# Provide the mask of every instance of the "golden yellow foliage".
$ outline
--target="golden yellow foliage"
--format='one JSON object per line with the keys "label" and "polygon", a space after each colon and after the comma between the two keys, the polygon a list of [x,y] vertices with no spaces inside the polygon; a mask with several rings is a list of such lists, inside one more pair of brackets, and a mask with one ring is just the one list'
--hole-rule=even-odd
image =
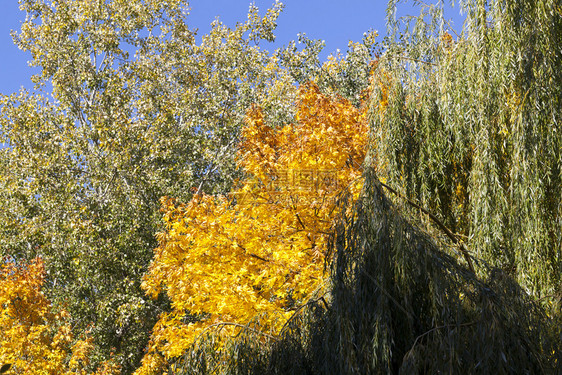
{"label": "golden yellow foliage", "polygon": [[454,42],[453,38],[451,34],[447,32],[446,32],[441,35],[441,42],[442,48],[450,54],[451,53],[451,49],[453,46]]}
{"label": "golden yellow foliage", "polygon": [[368,132],[364,115],[347,101],[323,96],[315,85],[309,84],[300,89],[297,107],[297,123],[275,129],[265,124],[260,108],[254,106],[248,112],[237,162],[247,176],[230,197],[216,197],[203,194],[197,195],[187,204],[177,204],[170,198],[162,198],[166,230],[158,236],[160,244],[142,286],[150,296],[157,297],[164,289],[172,302],[173,312],[161,316],[153,331],[151,345],[137,374],[156,373],[165,360],[180,356],[204,331],[218,326],[225,335],[234,334],[238,328],[259,318],[258,328],[266,335],[276,335],[297,307],[322,285],[326,242],[333,220],[332,213],[337,193],[348,188],[356,198],[360,188],[361,167],[365,154]]}
{"label": "golden yellow foliage", "polygon": [[[86,374],[85,367],[89,364],[88,357],[92,339],[88,337],[83,340],[74,340],[69,321],[69,314],[63,310],[55,314],[50,303],[43,293],[42,288],[45,272],[44,265],[40,259],[36,259],[27,265],[15,264],[12,260],[5,259],[0,271],[0,331],[2,335],[0,339],[0,364],[11,364],[10,373],[21,374]],[[97,374],[119,374],[118,366],[105,362]]]}

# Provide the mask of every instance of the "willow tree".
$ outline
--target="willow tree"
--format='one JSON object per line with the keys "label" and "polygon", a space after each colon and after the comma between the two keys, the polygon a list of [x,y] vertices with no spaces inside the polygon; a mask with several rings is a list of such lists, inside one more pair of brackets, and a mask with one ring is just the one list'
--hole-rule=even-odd
{"label": "willow tree", "polygon": [[391,22],[390,29],[394,36],[377,69],[379,84],[373,95],[373,131],[379,138],[377,156],[383,177],[402,195],[433,211],[440,221],[455,233],[474,257],[509,272],[529,291],[538,297],[550,296],[560,291],[562,236],[562,145],[561,123],[562,55],[559,45],[562,41],[561,1],[494,1],[475,0],[461,2],[467,18],[461,33],[457,34],[444,20],[442,6],[424,7],[421,16],[403,23]]}
{"label": "willow tree", "polygon": [[403,209],[390,201],[376,173],[375,163],[370,154],[365,161],[363,190],[350,212],[344,198],[340,203],[339,219],[329,246],[331,281],[325,304],[319,299],[312,300],[287,326],[280,339],[272,345],[268,357],[260,363],[271,373],[354,374],[429,374],[442,373],[465,374],[501,374],[534,373],[555,374],[560,371],[560,347],[557,324],[545,312],[514,280],[501,270],[483,267],[481,278],[452,256],[449,249],[413,222]]}

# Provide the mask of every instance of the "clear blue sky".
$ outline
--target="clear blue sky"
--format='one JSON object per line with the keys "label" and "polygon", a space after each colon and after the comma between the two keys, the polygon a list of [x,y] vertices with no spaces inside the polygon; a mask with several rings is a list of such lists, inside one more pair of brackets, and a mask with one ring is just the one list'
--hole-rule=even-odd
{"label": "clear blue sky", "polygon": [[[309,38],[326,40],[326,54],[339,49],[345,52],[349,40],[360,41],[364,32],[372,28],[379,31],[379,35],[384,35],[386,29],[385,20],[386,0],[284,0],[285,8],[278,21],[277,40],[274,45],[263,45],[264,48],[273,49],[280,47],[297,38],[298,33],[305,32]],[[19,50],[14,44],[10,35],[10,30],[18,30],[25,16],[18,8],[17,0],[0,0],[0,93],[8,94],[19,90],[21,86],[32,90],[30,77],[33,72],[26,63],[31,58],[29,54]],[[218,16],[227,26],[234,26],[237,21],[245,21],[250,0],[191,0],[191,13],[188,19],[188,25],[192,28],[198,28],[202,34],[210,29],[209,24]],[[275,0],[256,0],[255,4],[263,11],[272,5]]]}

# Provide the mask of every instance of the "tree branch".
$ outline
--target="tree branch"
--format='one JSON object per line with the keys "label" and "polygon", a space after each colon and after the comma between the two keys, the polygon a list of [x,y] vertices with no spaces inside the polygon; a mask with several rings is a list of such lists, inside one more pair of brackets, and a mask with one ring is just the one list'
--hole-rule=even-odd
{"label": "tree branch", "polygon": [[201,332],[201,335],[206,331],[212,328],[219,327],[228,326],[232,326],[244,329],[246,329],[255,333],[266,337],[270,339],[275,341],[279,341],[280,340],[276,337],[272,335],[266,333],[254,328],[250,327],[247,325],[243,325],[238,323],[230,322],[222,322],[220,323],[216,323],[209,326],[205,328],[203,332]]}
{"label": "tree branch", "polygon": [[455,244],[459,245],[460,250],[467,263],[469,268],[472,273],[475,273],[474,267],[470,255],[464,246],[464,245],[455,234],[444,225],[437,217],[427,210],[414,202],[403,196],[397,191],[381,181],[381,185],[394,194],[405,201],[410,205],[418,209],[431,218],[437,225],[451,240]]}

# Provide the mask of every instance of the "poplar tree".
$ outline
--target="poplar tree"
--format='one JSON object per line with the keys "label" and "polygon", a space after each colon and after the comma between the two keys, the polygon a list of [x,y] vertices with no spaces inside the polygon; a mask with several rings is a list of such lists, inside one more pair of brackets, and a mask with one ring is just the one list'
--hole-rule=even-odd
{"label": "poplar tree", "polygon": [[281,7],[280,2],[262,15],[252,6],[246,21],[232,29],[215,20],[210,32],[197,44],[196,32],[188,27],[188,3],[181,0],[158,1],[146,0],[121,1],[25,0],[19,4],[26,16],[20,31],[13,34],[16,45],[32,55],[31,65],[38,68],[34,92],[23,91],[0,98],[0,138],[5,147],[0,150],[0,254],[18,263],[38,257],[43,259],[46,270],[44,289],[55,307],[68,309],[75,336],[89,328],[94,339],[95,350],[90,354],[92,365],[102,362],[114,352],[125,374],[135,368],[143,354],[150,332],[160,313],[169,309],[164,297],[152,302],[139,287],[157,244],[155,236],[161,222],[159,199],[165,194],[186,201],[196,192],[226,192],[237,175],[234,160],[239,131],[246,111],[252,103],[260,104],[266,117],[273,123],[293,116],[290,107],[296,89],[292,78],[281,70],[276,58],[258,47],[259,40],[271,41]]}

